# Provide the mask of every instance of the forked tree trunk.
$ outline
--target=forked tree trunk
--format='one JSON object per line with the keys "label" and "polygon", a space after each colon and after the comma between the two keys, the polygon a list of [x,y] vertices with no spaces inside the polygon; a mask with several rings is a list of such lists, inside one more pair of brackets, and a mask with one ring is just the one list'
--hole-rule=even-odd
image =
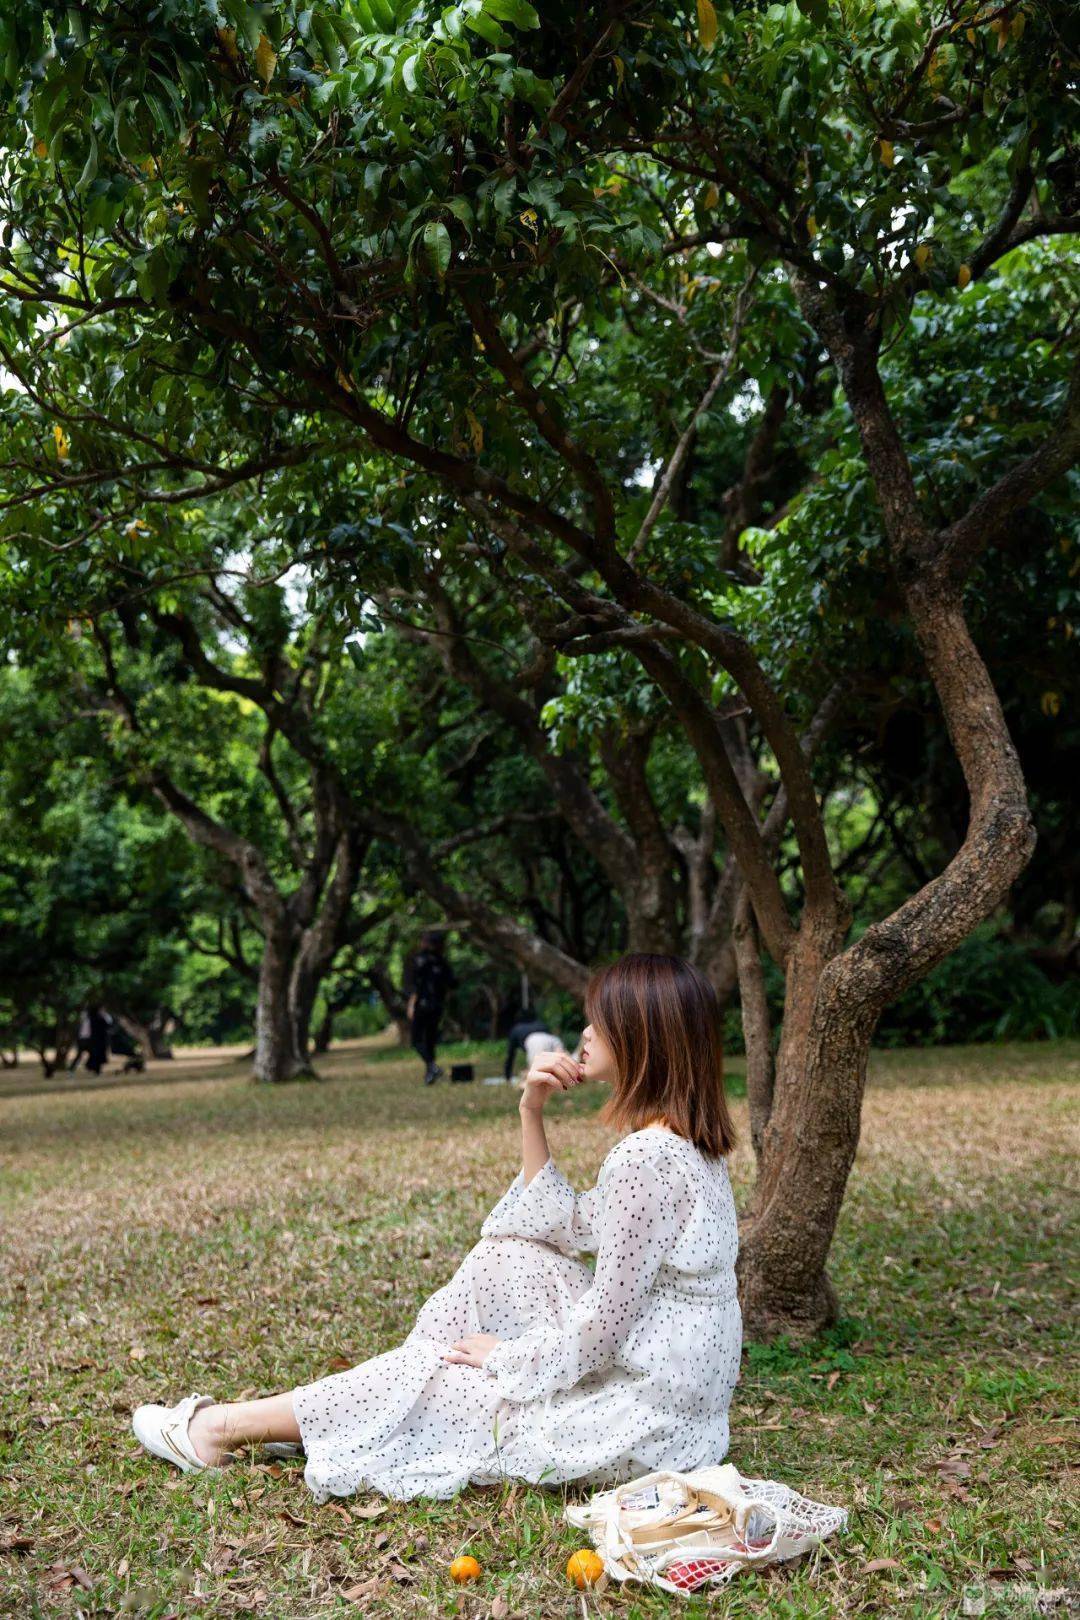
{"label": "forked tree trunk", "polygon": [[968,785],[971,809],[964,844],[942,872],[844,951],[840,938],[815,940],[808,916],[789,960],[783,1034],[778,1055],[772,1111],[764,1135],[757,1187],[741,1241],[738,1273],[748,1336],[805,1338],[835,1318],[838,1301],[824,1269],[859,1138],[861,1109],[870,1044],[882,1010],[958,946],[999,903],[1029,861],[1035,840],[1021,769],[990,676],[969,634],[957,589],[927,579],[907,587],[908,609]]}
{"label": "forked tree trunk", "polygon": [[845,950],[840,938],[815,940],[813,910],[808,907],[788,962],[784,1030],[778,1057],[773,1108],[764,1136],[758,1185],[740,1251],[741,1294],[749,1335],[805,1337],[830,1320],[838,1307],[824,1267],[857,1145],[869,1047],[881,1011],[957,947],[998,905],[1029,860],[1036,841],[1022,771],[989,671],[972,638],[963,609],[964,580],[991,532],[1072,462],[1080,445],[1080,393],[1071,396],[1065,426],[948,529],[934,533],[925,525],[908,460],[884,395],[874,338],[842,318],[819,287],[802,285],[800,299],[837,365],[881,507],[894,573],[969,793],[968,823],[963,843],[943,870]]}
{"label": "forked tree trunk", "polygon": [[295,957],[289,982],[288,994],[293,1046],[296,1053],[303,1055],[304,1062],[310,1067],[309,1057],[311,1024],[315,1002],[323,975],[317,960],[301,946]]}
{"label": "forked tree trunk", "polygon": [[269,933],[265,940],[259,975],[256,1011],[256,1036],[252,1075],[258,1082],[275,1083],[314,1076],[305,1049],[298,1048],[293,1011],[290,998],[290,985],[295,965],[295,944],[286,932]]}

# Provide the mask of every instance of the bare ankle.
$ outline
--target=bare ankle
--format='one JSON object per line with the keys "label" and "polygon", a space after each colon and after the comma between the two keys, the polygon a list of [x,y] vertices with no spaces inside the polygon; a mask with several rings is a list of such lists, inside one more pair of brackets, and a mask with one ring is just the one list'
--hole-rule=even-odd
{"label": "bare ankle", "polygon": [[215,1404],[198,1410],[189,1421],[188,1433],[197,1455],[204,1463],[216,1464],[226,1448],[226,1426],[224,1405]]}

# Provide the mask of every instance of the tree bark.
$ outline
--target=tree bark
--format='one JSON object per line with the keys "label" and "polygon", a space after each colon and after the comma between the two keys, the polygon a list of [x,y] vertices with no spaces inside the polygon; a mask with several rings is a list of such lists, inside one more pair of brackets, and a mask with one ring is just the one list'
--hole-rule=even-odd
{"label": "tree bark", "polygon": [[290,997],[290,988],[296,968],[297,943],[287,928],[277,928],[267,932],[260,967],[256,1008],[256,1037],[252,1074],[257,1082],[275,1083],[314,1076],[305,1045],[302,1050],[298,1044],[294,1007]]}
{"label": "tree bark", "polygon": [[752,1146],[760,1164],[765,1130],[772,1112],[775,1076],[775,1071],[763,967],[753,913],[745,894],[740,894],[733,931],[734,956],[737,968],[745,1054],[747,1067],[747,1086]]}
{"label": "tree bark", "polygon": [[332,1006],[327,1006],[323,1016],[315,1032],[313,1040],[313,1049],[316,1055],[324,1055],[329,1049],[332,1041],[335,1010]]}

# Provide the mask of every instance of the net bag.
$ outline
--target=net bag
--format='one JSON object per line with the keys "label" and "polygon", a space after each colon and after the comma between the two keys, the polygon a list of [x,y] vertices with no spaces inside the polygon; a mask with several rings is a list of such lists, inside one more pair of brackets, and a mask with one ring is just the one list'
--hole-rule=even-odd
{"label": "net bag", "polygon": [[593,1495],[586,1503],[566,1506],[565,1517],[571,1524],[588,1531],[610,1577],[617,1581],[635,1580],[675,1593],[693,1591],[709,1583],[727,1582],[742,1569],[796,1558],[847,1524],[847,1510],[816,1502],[775,1481],[743,1478],[730,1463],[688,1473],[656,1472]]}

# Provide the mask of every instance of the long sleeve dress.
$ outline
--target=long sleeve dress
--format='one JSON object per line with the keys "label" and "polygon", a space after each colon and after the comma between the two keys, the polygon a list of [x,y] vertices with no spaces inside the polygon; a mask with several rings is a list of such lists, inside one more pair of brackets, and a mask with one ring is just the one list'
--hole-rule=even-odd
{"label": "long sleeve dress", "polygon": [[[660,1468],[687,1470],[721,1461],[729,1447],[728,1409],[740,1367],[741,1320],[735,1285],[736,1214],[725,1160],[705,1157],[692,1143],[662,1128],[649,1127],[624,1137],[605,1158],[595,1187],[578,1196],[550,1159],[526,1187],[521,1171],[483,1223],[480,1239],[449,1282],[426,1302],[404,1343],[349,1370],[296,1389],[292,1399],[307,1458],[305,1479],[318,1501],[370,1488],[395,1498],[450,1497],[466,1485],[516,1478],[542,1484],[607,1484]],[[443,1361],[441,1353],[455,1341],[478,1331],[501,1338],[480,1368]],[[595,1253],[595,1271],[576,1256]]]}

